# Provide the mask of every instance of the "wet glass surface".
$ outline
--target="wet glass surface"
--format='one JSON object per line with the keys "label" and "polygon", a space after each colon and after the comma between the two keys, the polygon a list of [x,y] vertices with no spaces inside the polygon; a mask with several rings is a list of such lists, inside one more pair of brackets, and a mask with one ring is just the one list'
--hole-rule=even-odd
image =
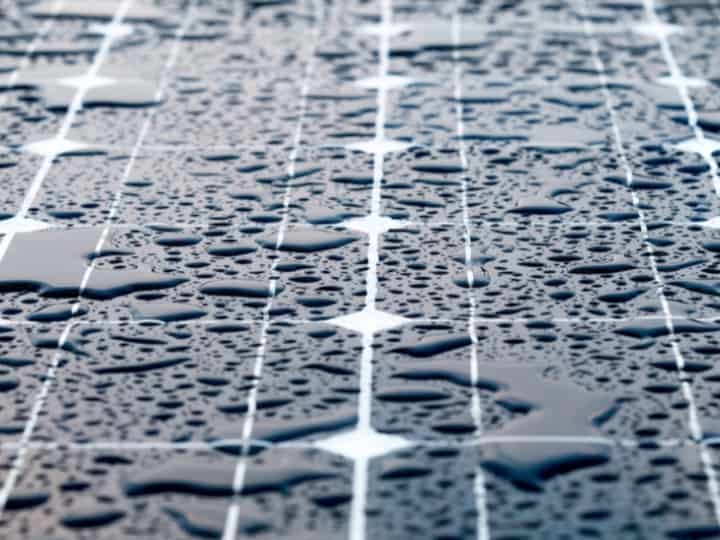
{"label": "wet glass surface", "polygon": [[720,71],[716,59],[720,3],[714,0],[238,0],[33,0],[0,4],[0,498],[0,538],[16,540],[319,539],[720,539],[720,315]]}

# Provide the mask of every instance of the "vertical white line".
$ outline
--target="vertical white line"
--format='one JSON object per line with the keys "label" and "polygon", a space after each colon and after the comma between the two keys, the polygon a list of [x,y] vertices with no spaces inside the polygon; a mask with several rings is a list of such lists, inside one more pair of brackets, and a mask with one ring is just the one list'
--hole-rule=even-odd
{"label": "vertical white line", "polygon": [[68,337],[73,323],[69,323],[64,329],[58,340],[58,348],[45,375],[40,391],[34,400],[30,415],[22,433],[17,452],[13,460],[10,471],[6,477],[0,490],[0,518],[4,511],[8,500],[15,486],[25,462],[25,458],[28,451],[28,444],[39,419],[40,413],[43,407],[56,373],[60,360],[61,350]]}
{"label": "vertical white line", "polygon": [[[473,268],[472,247],[472,227],[470,218],[468,196],[468,162],[464,138],[465,133],[463,116],[464,112],[462,101],[463,90],[462,83],[463,69],[460,55],[461,35],[461,3],[458,1],[452,22],[453,56],[454,65],[453,75],[455,110],[457,125],[456,129],[463,177],[462,182],[462,215],[464,231],[464,247],[469,309],[468,324],[468,332],[472,342],[470,357],[470,367],[472,394],[471,411],[477,437],[483,433],[482,409],[477,384],[479,373],[477,345],[478,341],[477,330],[475,325],[476,307],[475,297],[473,288],[475,279]],[[476,539],[481,540],[488,540],[490,537],[488,521],[484,470],[480,467],[476,467],[474,472],[475,476],[473,489],[474,493],[477,518],[476,529]]]}
{"label": "vertical white line", "polygon": [[350,522],[349,540],[366,540],[367,521],[366,514],[367,507],[368,477],[369,459],[365,457],[355,458],[353,466],[353,496],[351,509]]}
{"label": "vertical white line", "polygon": [[703,466],[703,469],[707,477],[709,494],[713,505],[714,516],[717,523],[720,524],[720,484],[718,481],[718,477],[710,450],[707,446],[700,446],[700,455]]}
{"label": "vertical white line", "polygon": [[[455,107],[459,153],[463,173],[461,198],[463,226],[464,248],[464,255],[466,270],[466,279],[468,286],[468,298],[469,308],[468,331],[473,344],[471,351],[471,379],[475,384],[478,378],[477,351],[477,332],[475,326],[476,304],[473,289],[475,279],[473,270],[472,249],[472,227],[469,213],[468,190],[468,177],[467,172],[468,162],[464,140],[464,129],[462,95],[462,66],[460,56],[461,17],[459,10],[453,16],[452,24],[454,71],[453,69]],[[482,413],[477,392],[473,393],[473,417],[477,430],[482,431]]]}
{"label": "vertical white line", "polygon": [[283,196],[282,217],[279,227],[275,245],[275,253],[276,257],[271,266],[267,301],[264,307],[258,347],[253,368],[253,384],[248,394],[247,409],[241,435],[242,445],[233,476],[233,490],[235,497],[227,511],[222,540],[234,540],[237,534],[240,506],[239,497],[243,488],[247,467],[247,456],[250,450],[252,431],[257,410],[257,396],[265,359],[269,330],[271,322],[270,315],[277,290],[278,280],[275,276],[278,263],[281,257],[280,251],[289,221],[289,210],[291,201],[293,182],[296,171],[296,162],[302,138],[308,96],[316,63],[315,54],[319,42],[324,15],[322,0],[314,0],[315,24],[313,32],[313,41],[300,90],[300,99],[298,119],[293,137],[292,148],[288,158],[286,185]]}
{"label": "vertical white line", "polygon": [[[42,383],[40,391],[36,397],[29,417],[20,440],[19,447],[10,472],[6,478],[0,491],[0,517],[4,510],[8,499],[16,483],[24,464],[31,439],[50,390],[55,378],[61,359],[63,349],[73,328],[74,322],[70,321],[64,328],[58,339],[58,344]],[[188,12],[185,23],[178,32],[176,36],[176,41],[165,68],[163,83],[158,91],[158,95],[162,95],[164,85],[167,81],[167,74],[177,59],[177,52],[182,36],[189,26],[193,9],[191,7]],[[77,299],[72,308],[72,313],[77,313],[80,305],[80,297],[86,286],[95,264],[94,260],[86,270],[82,279]],[[113,19],[113,25],[119,24],[131,5],[132,0],[123,3]],[[145,120],[142,130],[134,149],[133,156],[138,152],[150,121],[151,117]],[[95,253],[100,252],[109,230],[109,223],[105,228],[95,249]],[[125,180],[130,173],[130,164],[123,175]],[[83,106],[81,97],[78,107]],[[114,215],[111,211],[109,221]],[[120,182],[120,191],[124,182]],[[104,55],[109,49],[109,42]],[[119,199],[116,193],[116,201]]]}
{"label": "vertical white line", "polygon": [[372,364],[373,356],[373,346],[374,340],[373,333],[368,332],[363,334],[362,339],[362,349],[360,363],[360,369],[359,384],[360,392],[358,396],[358,411],[357,430],[364,432],[369,432],[372,428],[372,382],[373,368]]}
{"label": "vertical white line", "polygon": [[[586,0],[578,0],[584,26],[584,31],[590,43],[595,66],[600,78],[607,109],[611,119],[617,151],[626,176],[626,183],[631,191],[633,205],[638,214],[642,237],[648,251],[648,258],[657,288],[657,294],[661,304],[681,385],[683,396],[688,404],[688,421],[690,434],[694,442],[700,444],[700,454],[708,484],[708,490],[713,506],[716,519],[720,525],[720,487],[709,450],[701,444],[703,435],[697,407],[691,386],[685,372],[685,361],[676,336],[671,309],[664,293],[665,283],[658,270],[653,248],[648,239],[648,230],[644,212],[641,208],[639,198],[633,188],[633,174],[624,149],[623,141],[608,85],[605,66],[600,56],[597,43],[594,37],[593,25],[587,15]],[[644,0],[646,9],[652,11],[651,21],[660,24],[655,14],[652,0]],[[672,62],[669,66],[673,77],[681,76],[670,53]],[[663,38],[665,51],[669,52],[667,40]],[[688,109],[688,117],[693,117]]]}
{"label": "vertical white line", "polygon": [[[147,136],[157,109],[153,109],[143,123],[141,127],[120,181],[108,214],[105,225],[94,250],[95,255],[100,254],[106,242],[118,211],[123,195],[123,186],[131,174],[140,151]],[[170,74],[176,64],[182,44],[182,38],[188,31],[194,17],[196,6],[195,0],[189,6],[182,25],[176,32],[174,41],[166,62],[154,97],[154,101],[160,101],[168,86]],[[80,298],[86,289],[93,271],[96,267],[98,258],[94,257],[84,273],[80,284],[78,301],[73,305],[72,313],[76,315],[81,306]]]}
{"label": "vertical white line", "polygon": [[[580,12],[583,17],[584,31],[590,42],[594,65],[601,81],[602,89],[607,109],[611,119],[613,135],[615,140],[615,144],[621,165],[625,173],[626,185],[630,190],[633,207],[638,214],[641,233],[648,255],[648,259],[657,288],[656,292],[663,311],[664,320],[673,344],[673,352],[678,370],[683,373],[685,362],[677,343],[671,311],[664,293],[665,283],[658,270],[653,247],[648,241],[649,236],[646,219],[637,194],[633,188],[633,172],[631,168],[624,148],[624,144],[609,90],[605,66],[600,56],[597,44],[594,38],[594,30],[591,22],[586,15],[585,0],[579,0]],[[696,426],[690,425],[694,437],[696,433]]]}
{"label": "vertical white line", "polygon": [[[380,148],[373,154],[373,181],[370,205],[370,218],[381,218],[381,197],[385,154],[382,148],[385,138],[385,126],[387,114],[387,87],[385,80],[389,73],[390,45],[393,6],[391,0],[380,0],[381,19],[378,34],[378,66],[377,111],[375,126],[375,142]],[[365,540],[367,527],[367,508],[369,459],[365,456],[354,458],[353,495],[351,507],[349,540]],[[374,332],[364,332],[363,337],[360,364],[360,392],[358,398],[358,420],[356,429],[361,433],[370,433],[372,429],[372,398],[373,354]],[[379,245],[381,231],[374,227],[367,231],[368,239],[365,310],[371,313],[375,310],[378,287]]]}
{"label": "vertical white line", "polygon": [[[381,28],[379,33],[378,58],[377,114],[375,124],[375,142],[381,146],[385,139],[385,127],[387,112],[387,85],[383,83],[388,74],[389,66],[390,28],[392,21],[392,0],[380,0],[381,6]],[[374,309],[376,304],[377,290],[377,270],[379,262],[379,232],[374,230],[368,233],[368,265],[365,309]],[[376,218],[381,217],[381,195],[384,170],[384,152],[378,151],[373,154],[373,181],[370,205],[370,216]]]}

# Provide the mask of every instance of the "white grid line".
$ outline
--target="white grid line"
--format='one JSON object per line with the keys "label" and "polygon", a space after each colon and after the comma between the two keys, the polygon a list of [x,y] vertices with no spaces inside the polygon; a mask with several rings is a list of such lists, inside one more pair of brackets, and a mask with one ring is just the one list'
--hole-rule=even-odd
{"label": "white grid line", "polygon": [[[109,326],[202,326],[222,324],[263,324],[263,317],[252,319],[212,318],[169,321],[151,318],[141,319],[76,319],[72,322],[72,326],[86,325]],[[663,315],[649,316],[606,318],[590,318],[534,317],[530,318],[518,317],[514,318],[502,317],[495,318],[475,317],[474,321],[476,325],[505,324],[518,324],[538,322],[561,324],[613,324],[643,321],[666,321],[667,317]],[[64,326],[68,322],[62,321],[50,321],[46,322],[23,320],[0,319],[0,327],[36,327],[40,328],[58,325]],[[331,319],[304,319],[296,318],[286,319],[281,317],[270,319],[270,325],[333,324]],[[468,319],[430,318],[410,318],[405,320],[408,327],[417,324],[466,324]],[[720,317],[693,317],[676,315],[671,317],[675,321],[688,321],[702,323],[715,323],[720,322]],[[354,332],[360,334],[359,330]]]}
{"label": "white grid line", "polygon": [[[516,435],[501,436],[486,434],[461,440],[441,439],[410,439],[412,448],[471,448],[503,444],[589,444],[601,446],[627,448],[637,448],[651,446],[663,448],[689,447],[712,447],[720,445],[720,437],[711,438],[698,442],[691,439],[672,438],[660,439],[647,439],[613,438],[605,436],[550,436]],[[120,451],[166,450],[179,451],[209,451],[243,447],[249,440],[241,437],[240,439],[221,439],[209,441],[190,441],[178,442],[158,440],[138,441],[122,441],[58,442],[32,441],[23,444],[18,442],[0,442],[0,451],[15,451],[22,446],[30,451],[62,451],[66,450],[83,451],[115,450]],[[266,449],[316,449],[323,451],[314,441],[296,441],[276,442],[259,439],[250,439],[251,446]]]}
{"label": "white grid line", "polygon": [[268,338],[268,333],[271,323],[271,312],[279,281],[275,276],[278,263],[281,259],[280,251],[289,221],[289,213],[297,156],[302,138],[308,96],[316,62],[315,51],[319,43],[324,14],[322,0],[313,0],[315,20],[311,48],[301,86],[298,118],[293,137],[293,144],[288,159],[286,187],[283,194],[282,217],[275,244],[276,259],[271,263],[268,300],[263,310],[258,348],[253,369],[253,384],[248,395],[247,404],[248,408],[242,428],[242,438],[244,442],[235,468],[233,480],[233,490],[235,497],[228,509],[222,537],[223,540],[234,540],[238,533],[238,523],[240,515],[240,501],[239,496],[243,489],[247,467],[247,458],[250,448],[252,431],[257,410],[257,395],[264,364]]}
{"label": "white grid line", "polygon": [[[474,228],[495,227],[548,228],[599,227],[610,228],[639,225],[639,220],[634,219],[621,222],[599,221],[541,221],[498,221],[486,220],[471,222]],[[250,225],[257,227],[257,223],[249,221],[240,221],[232,222],[233,218],[219,218],[215,221],[201,222],[168,222],[158,221],[136,222],[120,222],[112,223],[112,229],[151,229],[155,227],[172,227],[180,229],[211,229],[215,228],[236,229]],[[442,227],[465,228],[463,220],[458,222],[448,221],[424,221],[402,220],[403,227],[390,229],[390,232],[401,232],[406,229]],[[664,226],[696,228],[701,228],[710,231],[719,229],[718,227],[705,225],[704,222],[680,221],[662,221],[652,221],[653,226]],[[102,223],[70,223],[53,226],[54,230],[63,229],[79,229],[96,228],[105,224],[107,220]],[[331,229],[342,227],[342,222],[314,225],[321,228]],[[299,221],[289,223],[290,226],[307,226],[306,222]]]}
{"label": "white grid line", "polygon": [[[368,459],[356,459],[353,464],[353,494],[350,521],[350,540],[363,540],[366,536],[368,473]],[[357,430],[372,430],[372,368],[374,333],[362,334],[363,346],[360,361],[360,371]],[[365,307],[375,309],[377,294],[377,274],[379,242],[379,234],[374,231],[368,231],[368,244]],[[373,181],[371,193],[370,214],[379,217],[381,213],[381,196],[384,161],[384,152],[378,152],[373,155]],[[387,90],[383,84],[379,84],[377,90],[377,112],[375,122],[375,141],[384,141],[387,101]],[[389,37],[382,29],[378,38],[378,81],[386,76],[388,71]],[[386,29],[392,22],[392,0],[379,0],[381,12],[381,28]]]}
{"label": "white grid line", "polygon": [[[606,107],[611,118],[619,157],[626,174],[626,182],[631,191],[633,203],[640,218],[642,236],[647,248],[649,262],[657,287],[657,292],[665,317],[665,322],[669,335],[683,395],[688,405],[688,418],[690,434],[693,440],[698,444],[702,439],[702,429],[699,422],[698,411],[692,389],[685,372],[685,361],[676,335],[674,322],[667,298],[664,293],[665,282],[658,270],[652,245],[648,240],[648,231],[640,201],[638,195],[632,187],[633,179],[633,173],[623,147],[623,141],[608,85],[605,65],[601,58],[594,34],[593,24],[587,12],[587,0],[578,0],[579,10],[583,20],[583,26],[591,47],[594,64],[602,83],[606,103]],[[712,458],[706,447],[700,446],[700,453],[708,483],[708,490],[713,506],[716,519],[720,525],[720,491],[712,462]],[[644,0],[646,8],[652,5],[652,0]]]}
{"label": "white grid line", "polygon": [[[230,145],[174,145],[154,144],[145,146],[141,149],[147,154],[173,154],[186,152],[211,153],[249,152],[279,153],[282,149],[260,145],[242,144]],[[100,155],[106,153],[117,153],[128,152],[132,150],[132,146],[120,144],[88,143],[87,147],[81,150],[68,150],[58,155],[67,157],[72,156]],[[344,142],[318,144],[302,143],[299,148],[304,151],[335,150],[345,150],[351,153]],[[408,149],[446,150],[445,146],[437,147],[408,141]],[[492,141],[495,146],[507,146],[512,145],[519,146],[520,151],[527,149],[522,145],[528,141],[501,141]],[[19,154],[23,152],[21,144],[12,143],[5,147],[0,147],[4,151],[11,152]],[[524,81],[523,84],[530,86],[540,86],[553,87],[559,84],[540,81]],[[631,141],[626,143],[627,148],[640,151],[644,145]],[[583,151],[589,153],[597,153],[601,147],[597,145],[587,145]],[[414,83],[410,82],[409,87]]]}
{"label": "white grid line", "polygon": [[[601,228],[617,228],[639,226],[639,218],[618,223],[614,222],[576,221],[470,221],[475,229],[516,227],[522,229],[541,228],[566,230],[572,228],[592,227]],[[155,227],[171,227],[181,229],[194,229],[199,230],[226,229],[231,231],[250,226],[256,227],[257,223],[243,220],[233,221],[233,218],[224,218],[209,222],[174,222],[148,221],[144,223],[134,222],[116,222],[111,224],[111,230],[126,229],[147,229],[151,230]],[[462,222],[440,221],[416,221],[410,220],[400,222],[404,225],[387,231],[398,233],[410,229],[455,228],[462,229],[466,228]],[[671,226],[675,228],[685,227],[695,229],[705,229],[709,235],[713,231],[719,230],[717,226],[708,226],[701,222],[657,221],[652,221],[652,226]],[[106,224],[107,220],[103,223],[52,224],[51,229],[56,230],[72,230],[97,228]],[[331,229],[342,228],[342,223],[313,225],[320,228]],[[299,221],[288,222],[289,227],[307,227],[307,222]],[[122,194],[118,193],[115,198],[122,199]]]}
{"label": "white grid line", "polygon": [[[463,170],[462,187],[462,213],[464,228],[464,249],[467,285],[468,289],[467,295],[469,307],[468,326],[468,333],[471,339],[470,362],[471,385],[474,390],[472,394],[471,411],[476,433],[483,434],[482,406],[479,393],[476,388],[479,377],[479,370],[477,349],[478,345],[478,338],[475,320],[476,312],[476,302],[474,292],[475,275],[473,270],[472,243],[472,228],[468,200],[468,161],[465,148],[462,94],[463,90],[462,81],[463,72],[460,55],[462,22],[461,15],[462,2],[457,2],[455,12],[452,19],[453,59],[454,64],[453,77],[455,108],[457,123],[457,136],[461,166]],[[478,465],[474,471],[473,487],[476,513],[476,539],[481,540],[490,539],[484,469]]]}

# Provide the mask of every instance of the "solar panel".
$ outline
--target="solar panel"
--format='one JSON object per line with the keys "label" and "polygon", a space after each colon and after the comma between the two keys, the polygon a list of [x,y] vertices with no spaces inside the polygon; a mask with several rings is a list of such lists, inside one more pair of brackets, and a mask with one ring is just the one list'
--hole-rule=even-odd
{"label": "solar panel", "polygon": [[0,537],[15,539],[297,538],[308,539],[710,538],[720,536],[720,488],[716,461],[718,318],[718,78],[715,59],[718,1],[616,0],[359,1],[297,0],[200,1],[52,0],[0,5],[0,116],[4,122],[0,153],[0,416]]}

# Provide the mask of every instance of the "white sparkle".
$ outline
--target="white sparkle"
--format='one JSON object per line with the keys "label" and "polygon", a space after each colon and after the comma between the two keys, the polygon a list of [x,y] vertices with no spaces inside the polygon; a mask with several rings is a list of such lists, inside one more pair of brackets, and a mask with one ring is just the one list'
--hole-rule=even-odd
{"label": "white sparkle", "polygon": [[379,24],[377,25],[368,25],[360,28],[360,32],[363,33],[376,36],[381,36],[394,37],[411,31],[412,27],[407,24]]}
{"label": "white sparkle", "polygon": [[376,235],[383,234],[391,230],[404,228],[410,223],[403,221],[397,220],[390,218],[374,215],[365,216],[361,218],[356,218],[345,221],[340,225],[348,229],[364,233],[368,235]]}
{"label": "white sparkle", "polygon": [[720,229],[720,217],[715,217],[700,223],[700,225],[704,227],[711,228]]}
{"label": "white sparkle", "polygon": [[665,39],[674,34],[684,32],[681,26],[657,22],[650,22],[633,26],[633,31],[638,34],[650,37],[655,37],[658,39]]}
{"label": "white sparkle", "polygon": [[122,24],[94,24],[89,27],[89,31],[94,34],[99,34],[110,37],[115,39],[127,36],[133,33],[134,29],[132,25],[120,23]]}
{"label": "white sparkle", "polygon": [[63,78],[58,81],[62,85],[80,89],[89,89],[114,84],[114,79],[88,74],[84,74],[79,76]]}
{"label": "white sparkle", "polygon": [[384,434],[378,432],[372,428],[357,428],[334,436],[316,443],[316,447],[354,461],[365,461],[413,446],[412,442],[405,438],[397,436]]}
{"label": "white sparkle", "polygon": [[328,320],[327,322],[365,335],[372,335],[379,332],[404,325],[412,321],[409,319],[396,315],[371,307],[366,307],[360,311]]}
{"label": "white sparkle", "polygon": [[37,220],[25,218],[13,217],[8,219],[0,221],[0,234],[9,234],[35,232],[54,227],[52,224]]}
{"label": "white sparkle", "polygon": [[388,90],[400,88],[407,86],[413,83],[413,79],[407,77],[386,75],[388,76],[376,77],[370,77],[356,81],[355,84],[360,87],[370,89],[383,89]]}
{"label": "white sparkle", "polygon": [[698,78],[681,76],[670,76],[658,78],[657,81],[660,85],[689,88],[702,88],[708,86],[708,81]]}
{"label": "white sparkle", "polygon": [[84,143],[63,138],[52,138],[42,140],[22,146],[23,151],[45,156],[55,156],[74,152],[87,149],[91,147],[91,145]]}
{"label": "white sparkle", "polygon": [[385,154],[404,150],[410,147],[411,145],[402,141],[387,139],[377,140],[379,139],[372,139],[372,140],[357,142],[346,145],[346,149],[360,151],[371,154]]}
{"label": "white sparkle", "polygon": [[702,155],[705,159],[712,159],[713,154],[720,149],[720,141],[716,141],[705,137],[701,140],[694,138],[683,141],[675,145],[675,147],[683,151]]}

